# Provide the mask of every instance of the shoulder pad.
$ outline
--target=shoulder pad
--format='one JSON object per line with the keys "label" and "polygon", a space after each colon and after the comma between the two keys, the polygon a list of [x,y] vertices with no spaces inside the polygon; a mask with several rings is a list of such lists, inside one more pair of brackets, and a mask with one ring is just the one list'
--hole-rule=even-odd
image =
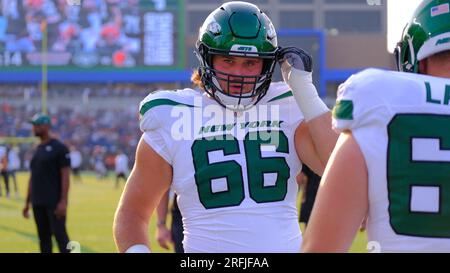
{"label": "shoulder pad", "polygon": [[159,120],[158,122],[158,117],[162,117],[168,115],[170,115],[170,111],[173,106],[177,106],[181,105],[190,107],[194,107],[194,99],[193,99],[198,92],[191,89],[182,89],[184,90],[170,91],[157,91],[151,93],[140,102],[139,106],[140,128],[142,132],[149,130],[153,130],[161,126]]}

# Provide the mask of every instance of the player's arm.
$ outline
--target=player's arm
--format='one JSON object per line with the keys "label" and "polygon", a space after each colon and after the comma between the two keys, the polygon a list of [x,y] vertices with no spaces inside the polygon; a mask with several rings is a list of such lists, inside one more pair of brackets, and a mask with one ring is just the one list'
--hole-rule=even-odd
{"label": "player's arm", "polygon": [[70,152],[66,146],[62,146],[60,151],[58,152],[57,161],[56,163],[59,169],[61,177],[61,186],[60,199],[58,203],[54,212],[57,218],[62,218],[66,216],[67,212],[68,197],[70,181],[70,165],[71,167]]}
{"label": "player's arm", "polygon": [[68,166],[61,168],[60,172],[61,172],[62,185],[61,192],[61,200],[67,202],[68,198],[69,189],[70,185],[70,167]]}
{"label": "player's arm", "polygon": [[307,122],[310,134],[317,152],[317,154],[323,164],[326,165],[335,146],[339,135],[332,129],[332,125],[331,112],[329,111],[318,116]]}
{"label": "player's arm", "polygon": [[162,197],[159,204],[157,208],[157,217],[158,225],[161,224],[165,224],[166,222],[168,212],[169,196],[169,189]]}
{"label": "player's arm", "polygon": [[368,175],[364,158],[355,139],[350,132],[344,132],[340,137],[327,165],[315,202],[315,204],[303,239],[302,250],[305,252],[344,252],[348,251],[359,227],[368,210]]}
{"label": "player's arm", "polygon": [[65,166],[60,169],[61,177],[61,196],[59,201],[55,210],[55,215],[59,218],[65,217],[67,213],[68,197],[69,190],[70,184],[70,168],[69,166]]}
{"label": "player's arm", "polygon": [[169,249],[169,243],[173,242],[172,241],[171,231],[167,228],[166,221],[168,213],[169,195],[169,191],[167,191],[162,197],[159,204],[157,208],[157,238],[159,245],[165,249]]}
{"label": "player's arm", "polygon": [[325,166],[329,158],[338,138],[338,134],[332,129],[332,125],[331,112],[319,96],[317,90],[312,81],[312,57],[306,52],[300,49],[293,47],[287,47],[280,50],[279,57],[283,79],[291,88],[295,99],[304,116],[309,128],[309,132],[319,158]]}
{"label": "player's arm", "polygon": [[22,212],[23,217],[27,219],[29,218],[29,211],[31,200],[32,182],[32,177],[31,175],[28,181],[28,187],[26,196],[25,200],[25,204],[23,209]]}
{"label": "player's arm", "polygon": [[295,132],[295,145],[298,157],[300,158],[301,162],[305,164],[318,175],[322,177],[325,167],[325,165],[320,159],[310,132],[308,124],[303,121],[297,128]]}
{"label": "player's arm", "polygon": [[149,243],[148,234],[148,226],[150,218],[153,212],[158,205],[162,196],[169,188],[172,178],[172,167],[160,156],[141,138],[137,148],[135,164],[127,181],[116,212],[113,227],[113,232],[116,245],[120,252],[125,252],[131,247],[137,245],[144,245],[148,247]]}
{"label": "player's arm", "polygon": [[6,171],[8,168],[8,161],[7,154],[5,151],[5,154],[2,159],[1,161],[3,162],[1,162],[2,168],[1,167],[2,171]]}

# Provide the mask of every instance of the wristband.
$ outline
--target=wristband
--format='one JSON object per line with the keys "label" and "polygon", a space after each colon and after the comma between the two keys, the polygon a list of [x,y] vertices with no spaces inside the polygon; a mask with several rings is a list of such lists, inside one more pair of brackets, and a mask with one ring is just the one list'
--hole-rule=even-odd
{"label": "wristband", "polygon": [[[306,121],[309,121],[329,111],[328,107],[324,103],[319,96],[315,87],[312,81],[312,72],[308,72],[296,69],[291,67],[289,73],[285,73],[287,74],[285,79],[287,84],[291,87],[293,95],[304,116]],[[290,65],[285,63],[284,62],[283,66]]]}

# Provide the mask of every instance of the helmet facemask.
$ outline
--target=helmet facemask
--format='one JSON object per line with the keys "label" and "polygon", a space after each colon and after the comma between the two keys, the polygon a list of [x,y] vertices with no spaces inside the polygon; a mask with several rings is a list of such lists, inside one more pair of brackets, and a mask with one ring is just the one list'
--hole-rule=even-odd
{"label": "helmet facemask", "polygon": [[407,24],[404,29],[402,34],[403,40],[397,43],[394,53],[396,63],[398,71],[414,73],[418,73],[418,61],[416,57],[416,54],[413,43],[413,39],[406,33],[408,26]]}
{"label": "helmet facemask", "polygon": [[[266,94],[271,82],[276,62],[277,50],[269,53],[246,52],[238,51],[226,51],[213,49],[202,43],[197,46],[196,54],[200,62],[199,73],[206,92],[220,104],[229,109],[235,111],[243,111],[249,109],[261,100]],[[253,76],[235,75],[214,69],[212,62],[214,55],[253,58],[260,58],[264,61],[261,74]],[[240,92],[230,92],[230,86],[240,86]],[[228,84],[225,90],[221,88],[220,81],[224,81]],[[251,90],[245,90],[247,86],[252,86]]]}

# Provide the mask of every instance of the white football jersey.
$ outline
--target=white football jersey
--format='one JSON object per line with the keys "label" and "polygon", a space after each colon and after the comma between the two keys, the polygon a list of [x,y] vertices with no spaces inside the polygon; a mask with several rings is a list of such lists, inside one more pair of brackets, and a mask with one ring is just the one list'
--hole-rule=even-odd
{"label": "white football jersey", "polygon": [[337,103],[333,111],[333,127],[339,130],[351,130],[364,156],[368,172],[369,216],[367,226],[369,240],[378,243],[381,252],[450,252],[450,79],[440,78],[422,75],[373,69],[368,69],[351,77],[339,87]]}
{"label": "white football jersey", "polygon": [[74,150],[75,151],[71,151],[70,154],[71,168],[79,168],[81,166],[82,162],[82,156],[80,151]]}
{"label": "white football jersey", "polygon": [[129,162],[128,158],[125,154],[121,153],[122,154],[118,154],[115,159],[115,171],[117,174],[122,173],[126,174],[129,172],[129,168],[128,166]]}
{"label": "white football jersey", "polygon": [[8,154],[8,170],[13,171],[19,170],[20,168],[21,162],[18,153],[15,149],[11,149]]}
{"label": "white football jersey", "polygon": [[205,93],[190,89],[174,91],[161,91],[150,94],[140,104],[140,127],[144,134],[145,141],[163,158],[173,167],[173,175],[172,188],[178,196],[178,205],[183,216],[184,236],[183,246],[186,252],[299,252],[301,244],[301,232],[299,227],[296,203],[298,186],[295,178],[301,167],[294,144],[294,132],[304,119],[287,85],[283,83],[272,83],[267,94],[257,105],[242,113],[237,113],[225,109]]}

